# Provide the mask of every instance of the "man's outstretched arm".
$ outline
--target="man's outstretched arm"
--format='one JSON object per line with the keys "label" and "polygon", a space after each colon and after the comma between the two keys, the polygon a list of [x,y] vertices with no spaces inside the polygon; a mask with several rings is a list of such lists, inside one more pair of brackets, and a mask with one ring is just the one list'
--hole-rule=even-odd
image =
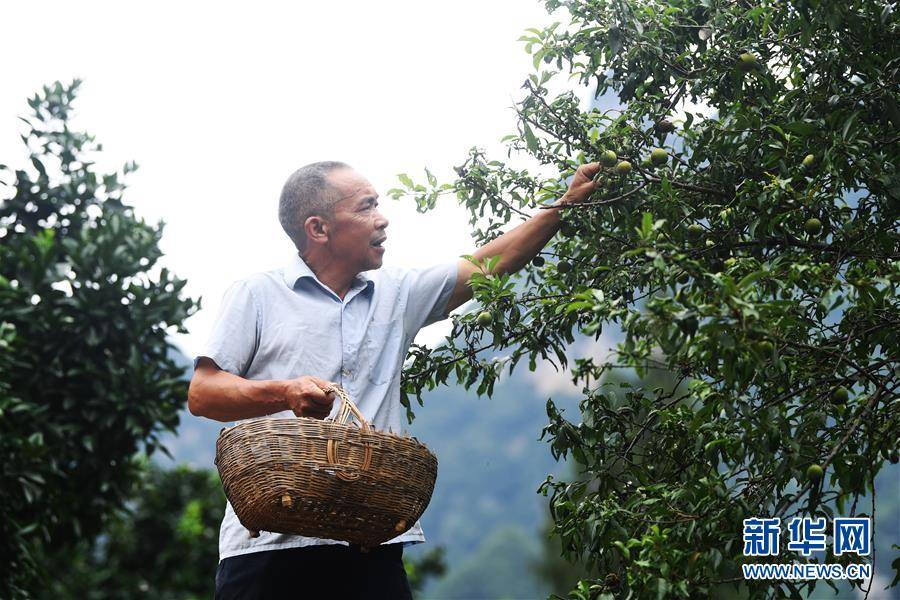
{"label": "man's outstretched arm", "polygon": [[[499,274],[516,272],[527,264],[547,243],[553,237],[560,227],[561,219],[559,210],[548,209],[540,211],[526,221],[476,250],[473,255],[478,261],[497,256],[501,257],[493,272]],[[600,171],[600,163],[589,163],[579,167],[566,193],[553,206],[559,206],[581,202],[587,199],[595,188],[594,176]],[[473,295],[469,282],[473,274],[479,270],[470,260],[461,259],[456,283],[448,303],[447,312],[451,311],[471,299]]]}

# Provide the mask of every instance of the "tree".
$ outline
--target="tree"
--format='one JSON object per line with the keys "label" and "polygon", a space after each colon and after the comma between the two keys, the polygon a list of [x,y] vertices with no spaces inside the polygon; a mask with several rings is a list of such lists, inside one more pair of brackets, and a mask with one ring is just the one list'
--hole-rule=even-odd
{"label": "tree", "polygon": [[[506,136],[511,162],[492,159],[476,147],[456,170],[456,180],[441,184],[429,169],[422,184],[403,174],[392,197],[412,196],[422,212],[450,193],[469,210],[479,244],[561,195],[578,164],[603,157],[609,162],[592,201],[566,209],[560,234],[520,279],[495,274],[489,261],[472,284],[480,309],[454,318],[454,330],[441,348],[414,347],[402,390],[404,403],[451,377],[488,395],[500,370],[546,359],[567,368],[583,389],[580,424],[566,419],[549,400],[547,437],[555,457],[573,457],[582,474],[571,481],[548,479],[544,487],[563,548],[602,575],[582,581],[571,596],[689,597],[739,592],[753,598],[799,594],[814,587],[814,582],[755,583],[742,579],[742,520],[756,517],[871,516],[876,475],[896,452],[900,428],[900,327],[897,285],[900,280],[900,137],[898,21],[889,3],[856,0],[840,3],[797,0],[774,4],[696,0],[546,0],[562,21],[522,37],[536,68],[524,83],[516,133]],[[682,385],[667,389],[645,385],[603,386],[605,375],[620,368],[674,372]],[[596,336],[619,329],[622,339],[609,359],[586,355],[567,362],[564,350],[578,336]],[[584,110],[573,92],[552,93],[566,76],[596,88],[597,103]],[[808,560],[785,547],[786,526],[777,563]],[[478,310],[490,310],[493,324],[483,328],[475,322]],[[503,361],[478,358],[486,350],[509,352]],[[858,557],[828,553],[823,560],[845,563]],[[825,471],[821,483],[807,477],[812,464]],[[529,169],[512,164],[522,157],[538,165]]]}
{"label": "tree", "polygon": [[404,558],[403,561],[405,570],[411,590],[415,596],[420,594],[429,580],[433,578],[438,578],[444,575],[447,569],[444,557],[445,551],[444,546],[438,546],[423,553],[418,559],[408,558]]}
{"label": "tree", "polygon": [[0,488],[2,492],[2,573],[0,595],[10,598],[35,588],[39,558],[44,548],[60,549],[98,534],[107,515],[129,498],[138,475],[133,457],[140,450],[154,452],[160,432],[174,429],[188,389],[180,368],[169,357],[168,331],[185,331],[181,323],[199,307],[195,301],[179,297],[185,283],[163,268],[151,273],[161,255],[158,245],[164,224],[148,225],[122,202],[122,177],[137,167],[126,163],[121,173],[97,174],[93,168],[94,154],[102,149],[90,135],[70,129],[69,118],[80,81],[70,85],[54,84],[28,101],[32,113],[23,120],[29,129],[23,137],[31,165],[14,171],[0,164],[0,180],[11,194],[0,203],[0,326],[8,335],[0,360],[4,384],[0,389]]}
{"label": "tree", "polygon": [[147,462],[142,468],[140,483],[124,509],[113,513],[101,534],[91,540],[83,541],[63,552],[54,552],[48,562],[55,577],[38,596],[44,598],[76,598],[104,600],[143,598],[182,600],[188,598],[212,598],[215,590],[214,578],[218,556],[219,527],[224,514],[225,496],[216,471],[193,469],[183,466],[168,470]]}

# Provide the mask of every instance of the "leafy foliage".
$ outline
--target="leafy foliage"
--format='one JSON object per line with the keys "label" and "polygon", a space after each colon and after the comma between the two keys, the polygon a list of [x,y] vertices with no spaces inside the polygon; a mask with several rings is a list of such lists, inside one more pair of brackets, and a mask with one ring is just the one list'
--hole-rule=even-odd
{"label": "leafy foliage", "polygon": [[92,162],[101,147],[87,134],[70,129],[69,121],[79,82],[67,86],[57,83],[28,101],[31,111],[22,140],[29,151],[30,167],[14,170],[0,164],[0,180],[12,194],[0,203],[0,321],[4,334],[0,357],[3,384],[0,388],[0,487],[2,491],[2,577],[0,595],[11,598],[35,583],[34,556],[43,544],[58,549],[98,534],[106,515],[129,497],[138,473],[132,457],[142,448],[152,454],[161,431],[174,429],[188,389],[180,368],[169,357],[168,330],[185,331],[180,324],[198,308],[197,302],[179,297],[185,283],[163,268],[151,274],[161,254],[158,246],[163,224],[149,226],[122,202],[122,177],[137,167],[127,163],[121,173],[96,174]]}
{"label": "leafy foliage", "polygon": [[415,559],[407,558],[403,559],[405,569],[410,587],[414,595],[418,595],[423,590],[429,579],[440,577],[445,574],[447,569],[444,557],[445,551],[444,546],[438,546],[425,553],[419,558]]}
{"label": "leafy foliage", "polygon": [[[498,374],[526,359],[532,371],[540,359],[568,368],[584,394],[580,424],[567,420],[549,400],[546,435],[555,457],[574,457],[582,472],[573,482],[548,479],[544,487],[564,550],[604,576],[581,582],[571,596],[680,597],[721,594],[735,587],[750,597],[798,595],[814,582],[751,583],[740,575],[742,519],[757,516],[870,516],[876,474],[896,453],[900,424],[900,304],[896,290],[900,275],[900,151],[898,21],[889,4],[869,1],[757,3],[698,0],[546,0],[548,10],[568,15],[568,24],[530,30],[523,40],[535,63],[518,106],[518,132],[506,137],[510,153],[541,164],[528,171],[471,150],[453,183],[440,183],[427,171],[427,186],[404,176],[392,197],[410,196],[426,211],[451,193],[470,211],[478,243],[493,239],[509,221],[525,217],[565,192],[565,179],[581,164],[613,150],[616,156],[591,201],[566,209],[560,234],[520,279],[493,273],[489,263],[472,283],[476,298],[494,318],[486,327],[473,313],[457,317],[446,345],[433,349],[414,347],[402,388],[405,403],[453,377],[489,395]],[[624,338],[610,358],[587,355],[567,361],[565,351],[578,335],[595,336],[620,330]],[[549,88],[565,75],[596,88],[597,97],[618,96],[619,108],[584,110],[572,91],[553,96]],[[623,367],[643,376],[658,368],[677,375],[677,386],[604,385],[607,374]],[[815,463],[826,471],[822,484],[807,480],[806,472]],[[779,562],[807,560],[783,546]],[[503,359],[478,358],[487,351],[509,351]]]}
{"label": "leafy foliage", "polygon": [[169,470],[148,463],[141,468],[141,476],[134,495],[123,510],[116,511],[100,535],[63,552],[49,552],[45,560],[55,577],[37,597],[50,598],[65,597],[104,600],[143,598],[163,599],[212,598],[215,586],[214,576],[218,559],[219,526],[224,515],[225,499],[218,473],[211,470],[197,470],[182,466]]}

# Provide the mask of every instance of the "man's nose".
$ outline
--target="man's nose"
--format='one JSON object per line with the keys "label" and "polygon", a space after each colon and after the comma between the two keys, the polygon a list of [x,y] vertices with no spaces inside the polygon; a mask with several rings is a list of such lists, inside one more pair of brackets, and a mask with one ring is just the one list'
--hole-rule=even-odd
{"label": "man's nose", "polygon": [[376,229],[385,229],[389,224],[389,220],[378,210],[376,220]]}

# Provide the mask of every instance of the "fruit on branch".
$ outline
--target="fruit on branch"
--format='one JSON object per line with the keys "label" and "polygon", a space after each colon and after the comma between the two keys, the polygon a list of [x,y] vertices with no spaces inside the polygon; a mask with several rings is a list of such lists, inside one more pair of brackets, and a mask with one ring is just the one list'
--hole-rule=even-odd
{"label": "fruit on branch", "polygon": [[613,167],[616,163],[618,159],[616,152],[613,150],[606,150],[599,156],[599,161],[602,166],[608,168]]}
{"label": "fruit on branch", "polygon": [[654,165],[659,166],[664,164],[667,162],[668,158],[667,152],[661,148],[655,148],[651,151],[650,158],[651,161]]}
{"label": "fruit on branch", "polygon": [[557,263],[557,271],[562,274],[570,272],[572,267],[571,264],[566,261],[561,261]]}
{"label": "fruit on branch", "polygon": [[845,386],[839,386],[832,391],[831,397],[831,401],[836,404],[845,404],[849,399],[849,392]]}
{"label": "fruit on branch", "polygon": [[772,342],[767,340],[763,340],[755,343],[755,347],[756,351],[760,354],[767,358],[771,356],[774,351],[774,346]]}
{"label": "fruit on branch", "polygon": [[531,261],[531,262],[534,266],[539,267],[543,266],[545,264],[545,260],[542,256],[538,255],[536,255]]}
{"label": "fruit on branch", "polygon": [[696,240],[700,238],[703,234],[705,230],[699,223],[694,223],[689,225],[687,229],[688,236],[692,239]]}
{"label": "fruit on branch", "polygon": [[628,161],[620,161],[615,168],[616,173],[620,175],[625,175],[632,171],[632,164]]}
{"label": "fruit on branch", "polygon": [[802,161],[802,167],[806,170],[811,170],[815,164],[816,160],[815,155],[811,154],[807,154]]}
{"label": "fruit on branch", "polygon": [[663,134],[671,133],[675,130],[675,126],[670,120],[666,119],[662,119],[656,124],[655,128],[658,133]]}
{"label": "fruit on branch", "polygon": [[806,471],[806,475],[810,482],[817,484],[822,478],[824,474],[824,470],[820,465],[816,464],[811,464]]}
{"label": "fruit on branch", "polygon": [[804,225],[804,229],[806,233],[812,236],[817,236],[821,233],[823,228],[822,223],[819,219],[814,217],[807,220]]}
{"label": "fruit on branch", "polygon": [[493,322],[493,318],[492,314],[488,311],[484,311],[479,313],[476,319],[478,325],[485,328],[490,326]]}
{"label": "fruit on branch", "polygon": [[718,216],[721,221],[725,223],[728,223],[732,216],[733,212],[732,208],[728,207],[719,212]]}
{"label": "fruit on branch", "polygon": [[759,64],[755,55],[746,51],[740,55],[737,65],[737,69],[741,72],[746,73],[751,71],[757,68]]}

